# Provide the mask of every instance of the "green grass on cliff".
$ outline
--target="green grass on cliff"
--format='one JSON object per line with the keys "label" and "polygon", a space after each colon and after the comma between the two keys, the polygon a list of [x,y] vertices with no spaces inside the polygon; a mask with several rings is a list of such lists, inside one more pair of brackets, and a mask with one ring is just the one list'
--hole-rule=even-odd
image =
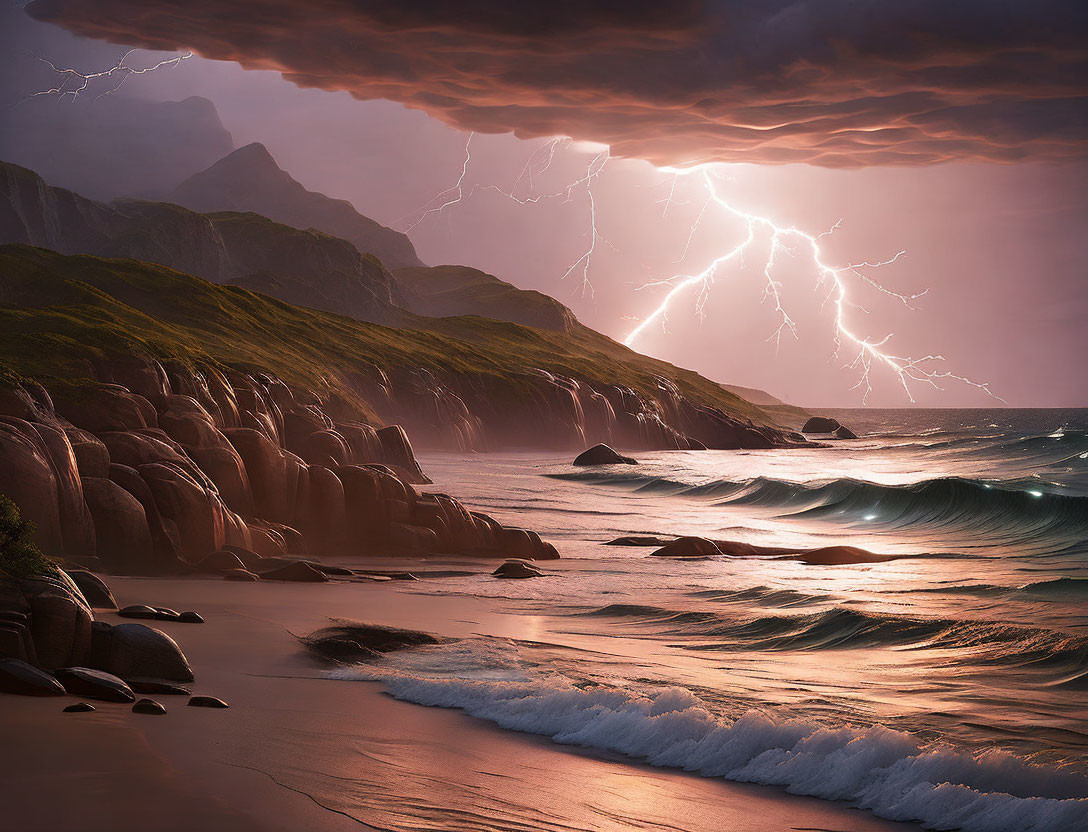
{"label": "green grass on cliff", "polygon": [[759,421],[771,421],[766,412],[699,375],[641,355],[579,324],[567,332],[548,331],[474,316],[410,319],[408,328],[396,329],[296,306],[234,286],[220,285],[142,261],[66,255],[25,245],[0,245],[0,375],[32,377],[51,388],[91,377],[94,361],[136,354],[274,373],[289,383],[329,392],[373,417],[373,411],[347,386],[347,374],[425,368],[439,376],[470,375],[487,389],[513,397],[530,384],[527,372],[537,368],[582,379],[595,385],[620,384],[656,396],[658,375],[673,379],[682,392],[698,402]]}

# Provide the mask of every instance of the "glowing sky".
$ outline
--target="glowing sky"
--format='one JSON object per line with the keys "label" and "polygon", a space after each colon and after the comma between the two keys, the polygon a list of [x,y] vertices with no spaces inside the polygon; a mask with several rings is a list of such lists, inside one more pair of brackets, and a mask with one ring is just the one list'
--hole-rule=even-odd
{"label": "glowing sky", "polygon": [[[352,200],[362,212],[386,224],[407,226],[415,209],[458,180],[468,128],[547,136],[560,133],[612,143],[613,151],[669,163],[709,157],[745,161],[716,169],[720,190],[738,207],[817,234],[844,220],[824,246],[838,264],[907,255],[872,276],[897,293],[925,293],[913,309],[860,284],[855,297],[868,310],[848,310],[853,328],[876,340],[889,333],[899,355],[943,354],[951,371],[987,382],[1013,405],[1088,405],[1088,313],[1086,216],[1084,15],[1071,4],[1038,4],[1011,28],[968,3],[960,14],[981,24],[972,31],[959,20],[934,27],[939,4],[911,3],[912,12],[862,24],[846,15],[851,3],[831,3],[825,20],[812,22],[807,3],[784,4],[774,19],[748,19],[710,33],[697,24],[708,4],[690,3],[666,26],[647,3],[618,19],[610,4],[592,21],[578,19],[579,4],[560,3],[549,20],[508,20],[480,2],[458,19],[443,4],[408,3],[412,19],[343,19],[348,4],[326,2],[307,23],[270,0],[243,17],[235,4],[217,4],[215,24],[199,23],[205,4],[190,4],[184,21],[148,2],[137,15],[119,0],[94,5],[66,0],[35,5],[75,29],[123,42],[186,48],[289,70],[296,81],[396,97],[434,115],[386,101],[357,101],[348,93],[300,89],[273,71],[246,71],[233,63],[194,58],[175,69],[134,79],[119,93],[171,100],[198,93],[212,100],[237,146],[262,140],[284,168],[310,188]],[[486,190],[414,226],[411,236],[426,263],[462,262],[559,297],[586,323],[620,340],[656,306],[667,287],[637,288],[681,271],[700,270],[744,235],[727,216],[708,218],[687,242],[706,195],[698,176],[678,180],[666,214],[673,178],[645,160],[612,158],[594,184],[599,230],[612,245],[596,248],[589,275],[593,293],[559,277],[588,247],[588,196],[582,187],[571,198],[521,206]],[[637,348],[724,381],[753,386],[810,406],[857,404],[856,376],[832,358],[831,317],[815,287],[810,264],[799,249],[777,257],[780,283],[799,337],[767,342],[780,323],[772,303],[763,302],[762,259],[721,272],[698,320],[692,298],[673,305],[667,329],[648,327]],[[507,134],[476,136],[464,185],[511,187],[541,139],[523,140]],[[17,14],[19,45],[42,54],[109,66],[118,49],[88,42]],[[579,178],[598,149],[577,144],[561,151],[535,185],[550,193]],[[990,404],[978,390],[950,383],[944,393],[915,388],[919,403],[942,406]],[[874,373],[870,405],[906,405],[894,376]],[[44,78],[7,42],[4,59],[30,90]],[[534,25],[549,55],[508,54]],[[633,55],[652,42],[654,74],[636,66]],[[441,42],[442,65],[415,60],[416,49],[432,55]],[[397,46],[371,47],[398,26]],[[735,47],[732,62],[706,61]],[[142,53],[145,66],[170,55]],[[601,55],[602,32],[615,33]],[[829,47],[827,26],[841,38]]]}

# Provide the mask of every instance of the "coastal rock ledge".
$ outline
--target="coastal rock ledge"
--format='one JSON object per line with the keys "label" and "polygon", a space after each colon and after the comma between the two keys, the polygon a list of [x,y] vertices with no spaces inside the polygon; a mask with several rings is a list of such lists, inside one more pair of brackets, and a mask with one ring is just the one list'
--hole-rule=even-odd
{"label": "coastal rock ledge", "polygon": [[93,380],[75,386],[55,385],[49,390],[30,380],[0,390],[0,469],[6,472],[0,487],[35,527],[36,544],[47,554],[100,571],[128,574],[186,574],[213,553],[242,548],[270,558],[291,555],[465,555],[546,560],[559,554],[532,531],[507,527],[442,493],[421,493],[415,486],[429,483],[416,461],[406,432],[398,425],[377,428],[353,418],[343,403],[331,407],[309,390],[293,388],[274,376],[134,358],[98,363]]}

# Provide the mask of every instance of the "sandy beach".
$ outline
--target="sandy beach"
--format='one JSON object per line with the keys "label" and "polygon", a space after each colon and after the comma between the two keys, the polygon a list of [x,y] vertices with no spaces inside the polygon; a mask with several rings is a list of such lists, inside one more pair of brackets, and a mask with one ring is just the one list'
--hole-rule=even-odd
{"label": "sandy beach", "polygon": [[533,617],[496,614],[482,598],[409,594],[393,584],[338,583],[322,585],[238,584],[219,580],[110,579],[119,604],[145,602],[202,612],[205,625],[160,623],[184,648],[197,676],[192,691],[227,699],[230,710],[188,708],[184,697],[159,697],[170,711],[163,717],[134,715],[128,706],[97,702],[93,714],[62,714],[64,700],[3,697],[5,752],[0,759],[5,808],[0,827],[11,832],[52,832],[59,829],[225,830],[618,829],[677,830],[877,830],[910,829],[834,803],[789,795],[776,788],[734,784],[560,746],[546,739],[505,731],[456,711],[418,706],[391,699],[378,684],[330,680],[292,635],[312,632],[333,616],[414,628],[454,637],[481,634],[531,640],[536,635]]}

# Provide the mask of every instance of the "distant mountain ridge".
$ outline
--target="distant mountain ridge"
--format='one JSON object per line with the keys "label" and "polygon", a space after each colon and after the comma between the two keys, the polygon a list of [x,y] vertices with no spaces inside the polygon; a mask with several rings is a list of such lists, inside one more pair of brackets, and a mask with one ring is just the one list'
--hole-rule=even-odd
{"label": "distant mountain ridge", "polygon": [[298,229],[313,229],[349,241],[362,252],[373,254],[389,269],[423,265],[408,237],[360,214],[350,202],[308,190],[281,168],[263,144],[255,142],[236,150],[183,182],[169,196],[170,200],[199,213],[224,212],[254,212]]}

